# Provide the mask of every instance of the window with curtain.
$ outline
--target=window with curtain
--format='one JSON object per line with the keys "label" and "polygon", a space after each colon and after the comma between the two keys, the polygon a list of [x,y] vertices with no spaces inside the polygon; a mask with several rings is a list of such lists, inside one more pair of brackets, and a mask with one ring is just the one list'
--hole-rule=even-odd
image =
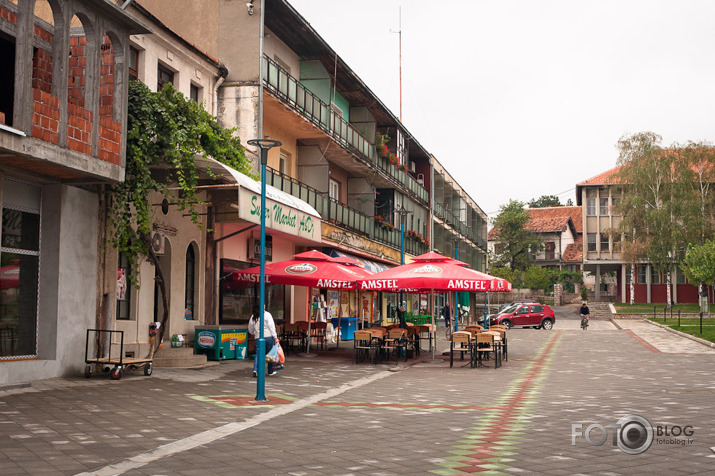
{"label": "window with curtain", "polygon": [[598,251],[597,250],[597,235],[594,233],[588,233],[587,236],[587,247],[588,245],[587,251],[592,252]]}

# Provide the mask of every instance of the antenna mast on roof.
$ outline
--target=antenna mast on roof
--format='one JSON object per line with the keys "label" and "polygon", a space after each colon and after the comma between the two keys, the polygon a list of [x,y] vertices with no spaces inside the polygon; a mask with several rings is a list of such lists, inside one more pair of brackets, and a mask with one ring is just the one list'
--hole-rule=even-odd
{"label": "antenna mast on roof", "polygon": [[399,28],[397,31],[389,30],[392,32],[398,34],[399,40],[399,118],[402,123],[402,67],[401,44],[401,5],[399,8]]}

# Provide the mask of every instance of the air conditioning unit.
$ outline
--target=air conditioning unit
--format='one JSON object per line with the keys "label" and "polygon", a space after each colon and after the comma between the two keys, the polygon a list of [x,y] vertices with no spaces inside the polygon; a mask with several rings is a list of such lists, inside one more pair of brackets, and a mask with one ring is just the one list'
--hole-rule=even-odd
{"label": "air conditioning unit", "polygon": [[150,236],[151,240],[151,248],[155,255],[160,256],[164,254],[165,246],[165,234],[157,231],[152,231]]}
{"label": "air conditioning unit", "polygon": [[417,181],[420,185],[424,186],[424,174],[418,174],[417,177]]}

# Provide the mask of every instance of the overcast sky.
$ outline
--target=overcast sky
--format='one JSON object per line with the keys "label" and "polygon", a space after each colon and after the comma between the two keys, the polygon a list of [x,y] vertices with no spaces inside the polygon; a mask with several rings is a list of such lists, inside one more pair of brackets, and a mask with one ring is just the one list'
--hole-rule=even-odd
{"label": "overcast sky", "polygon": [[510,198],[526,202],[542,195],[558,195],[564,204],[570,197],[575,203],[575,184],[616,166],[616,143],[622,135],[648,130],[662,135],[664,145],[678,142],[715,140],[715,1],[673,0],[664,1],[606,0],[459,0],[441,1],[409,0],[288,0],[384,103],[399,117],[398,34],[400,6],[402,14],[402,56],[403,122],[410,133],[443,164],[491,219]]}

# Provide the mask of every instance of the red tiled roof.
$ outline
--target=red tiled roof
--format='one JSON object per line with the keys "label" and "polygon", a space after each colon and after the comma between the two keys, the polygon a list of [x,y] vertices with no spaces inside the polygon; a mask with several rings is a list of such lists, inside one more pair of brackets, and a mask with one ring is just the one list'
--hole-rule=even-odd
{"label": "red tiled roof", "polygon": [[539,219],[559,217],[570,217],[573,223],[577,233],[582,233],[582,208],[578,206],[562,206],[560,207],[553,207],[533,208],[527,209],[533,219]]}
{"label": "red tiled roof", "polygon": [[576,241],[568,245],[567,246],[562,256],[562,262],[579,262],[579,263],[583,261],[583,236],[579,235]]}
{"label": "red tiled roof", "polygon": [[595,176],[577,184],[578,186],[591,185],[603,185],[616,183],[615,176],[621,167],[619,166],[614,168]]}
{"label": "red tiled roof", "polygon": [[[525,210],[530,214],[531,218],[526,225],[526,229],[535,233],[563,232],[569,224],[570,219],[577,234],[582,233],[582,211],[581,207],[575,206],[563,206],[561,207],[554,207],[532,208]],[[488,232],[488,240],[498,240],[498,229],[495,227]]]}
{"label": "red tiled roof", "polygon": [[536,219],[532,218],[525,226],[526,229],[535,233],[561,232],[565,230],[568,225],[569,217],[550,217],[548,218],[540,218]]}

